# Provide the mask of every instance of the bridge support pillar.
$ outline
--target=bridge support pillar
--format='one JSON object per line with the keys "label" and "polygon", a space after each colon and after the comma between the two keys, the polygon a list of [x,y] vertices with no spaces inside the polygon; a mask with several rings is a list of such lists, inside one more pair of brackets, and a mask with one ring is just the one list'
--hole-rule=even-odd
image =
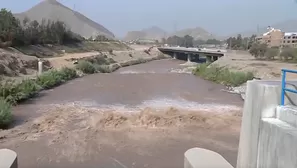
{"label": "bridge support pillar", "polygon": [[187,61],[190,62],[191,62],[191,54],[188,53],[187,56]]}
{"label": "bridge support pillar", "polygon": [[177,59],[177,53],[175,51],[173,54],[173,59]]}
{"label": "bridge support pillar", "polygon": [[212,60],[211,56],[206,56],[206,63],[210,63]]}

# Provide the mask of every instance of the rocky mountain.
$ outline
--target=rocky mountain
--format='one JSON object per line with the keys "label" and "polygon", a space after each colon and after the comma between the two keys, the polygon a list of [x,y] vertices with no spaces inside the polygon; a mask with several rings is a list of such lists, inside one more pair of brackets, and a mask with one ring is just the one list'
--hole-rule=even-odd
{"label": "rocky mountain", "polygon": [[170,35],[170,36],[175,35],[181,37],[186,36],[184,35],[189,35],[193,37],[196,40],[201,39],[199,40],[204,40],[217,38],[219,38],[214,35],[210,33],[204,29],[200,27],[195,27],[197,28],[189,28],[180,30]]}
{"label": "rocky mountain", "polygon": [[154,26],[138,31],[132,31],[128,32],[126,36],[125,35],[124,40],[128,41],[140,39],[152,39],[159,40],[163,38],[164,37],[166,37],[167,33],[162,29],[156,26]]}
{"label": "rocky mountain", "polygon": [[43,19],[55,21],[60,20],[58,21],[63,21],[73,32],[78,34],[86,38],[93,36],[99,35],[103,35],[107,37],[107,38],[111,38],[113,39],[115,37],[113,33],[103,26],[88,18],[82,14],[67,7],[60,3],[56,0],[44,0],[38,4],[30,9],[22,13],[15,14],[15,17],[21,20],[21,21],[26,17],[30,19],[31,20],[36,20],[40,23]]}
{"label": "rocky mountain", "polygon": [[145,32],[139,31],[129,31],[124,38],[125,41],[130,41],[134,40],[141,39],[145,38],[146,34]]}
{"label": "rocky mountain", "polygon": [[142,30],[142,33],[143,31],[146,35],[146,38],[152,39],[156,39],[158,40],[163,38],[167,36],[167,32],[164,30],[156,26],[152,26],[154,27],[147,28]]}

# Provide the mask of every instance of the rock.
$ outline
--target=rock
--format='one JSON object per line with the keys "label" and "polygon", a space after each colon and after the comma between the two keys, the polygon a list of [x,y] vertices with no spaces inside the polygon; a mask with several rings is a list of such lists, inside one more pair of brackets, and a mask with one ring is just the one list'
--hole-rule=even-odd
{"label": "rock", "polygon": [[27,73],[27,72],[26,68],[23,67],[19,69],[19,73],[26,75]]}

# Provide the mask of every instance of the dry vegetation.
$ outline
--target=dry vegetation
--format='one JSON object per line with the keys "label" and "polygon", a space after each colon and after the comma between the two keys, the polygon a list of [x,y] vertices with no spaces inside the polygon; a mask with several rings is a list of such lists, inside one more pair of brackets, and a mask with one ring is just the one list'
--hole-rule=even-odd
{"label": "dry vegetation", "polygon": [[[213,64],[217,65],[221,67],[225,67],[235,71],[249,72],[253,72],[255,76],[255,77],[268,80],[280,80],[281,70],[282,68],[291,69],[296,69],[296,64],[292,63],[285,62],[278,60],[261,60],[257,59],[246,51],[231,51],[227,53],[226,54],[226,55],[215,62]],[[289,79],[293,79],[297,77],[293,74],[288,74],[287,77]]]}

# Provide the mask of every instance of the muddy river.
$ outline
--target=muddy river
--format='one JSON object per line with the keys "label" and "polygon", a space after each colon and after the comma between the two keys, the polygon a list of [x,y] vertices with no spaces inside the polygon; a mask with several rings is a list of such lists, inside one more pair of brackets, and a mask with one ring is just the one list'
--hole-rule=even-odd
{"label": "muddy river", "polygon": [[160,60],[143,64],[122,68],[112,74],[96,74],[83,77],[69,82],[59,87],[44,92],[38,97],[16,107],[14,113],[16,119],[14,128],[0,132],[0,149],[5,147],[15,150],[19,155],[19,168],[44,167],[59,167],[63,168],[88,167],[100,168],[117,167],[133,167],[137,168],[144,167],[164,168],[169,167],[183,167],[183,153],[188,149],[194,147],[201,147],[216,151],[223,155],[232,165],[236,165],[236,159],[240,126],[241,110],[243,103],[239,95],[232,94],[222,91],[223,86],[198,78],[184,70],[183,61],[173,60]]}

